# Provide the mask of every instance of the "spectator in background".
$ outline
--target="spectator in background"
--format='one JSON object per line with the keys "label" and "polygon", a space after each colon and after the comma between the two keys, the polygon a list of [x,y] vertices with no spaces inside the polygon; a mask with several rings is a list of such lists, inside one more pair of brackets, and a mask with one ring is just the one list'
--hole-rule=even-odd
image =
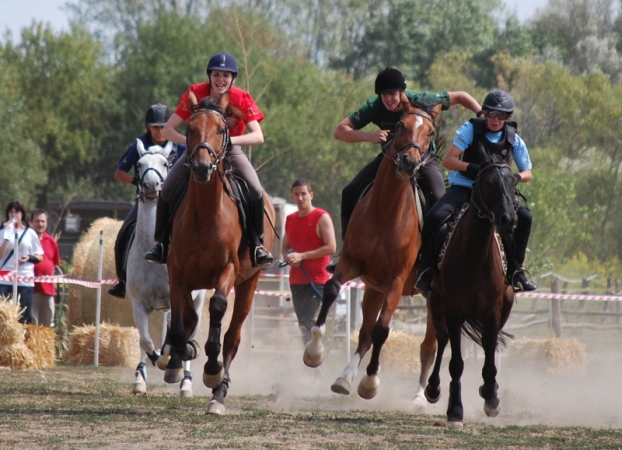
{"label": "spectator in background", "polygon": [[[37,234],[43,250],[43,257],[42,261],[34,266],[34,270],[35,276],[47,276],[54,275],[54,270],[55,266],[60,265],[60,257],[58,245],[54,238],[46,232],[48,221],[48,213],[40,208],[32,212],[30,225]],[[54,300],[56,292],[55,283],[47,283],[35,282],[32,309],[32,323],[50,327],[54,327],[55,304]]]}
{"label": "spectator in background", "polygon": [[290,286],[292,294],[292,300],[302,335],[304,344],[311,340],[311,329],[314,325],[317,312],[320,306],[323,286],[331,278],[325,268],[336,249],[336,242],[333,224],[330,216],[325,210],[312,206],[313,193],[309,180],[300,179],[293,182],[291,198],[298,207],[298,211],[287,216],[284,235],[282,241],[282,254],[285,262],[291,266],[290,275]]}
{"label": "spectator in background", "polygon": [[[17,266],[17,277],[34,277],[34,265],[43,259],[43,250],[36,232],[25,222],[26,212],[24,204],[20,201],[14,200],[8,204],[5,210],[6,221],[2,224],[0,235],[2,242],[0,246],[0,270],[15,271]],[[32,307],[34,282],[19,281],[17,291],[21,307],[25,310],[19,322],[28,324],[32,323]],[[13,291],[13,283],[9,281],[0,281],[0,295],[11,296]],[[17,242],[19,260],[17,262],[15,256],[16,238]]]}

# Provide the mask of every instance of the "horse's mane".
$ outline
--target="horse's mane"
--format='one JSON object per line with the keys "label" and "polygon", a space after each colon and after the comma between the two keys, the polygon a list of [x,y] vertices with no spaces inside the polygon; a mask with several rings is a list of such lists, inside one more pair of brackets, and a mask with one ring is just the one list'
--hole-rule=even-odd
{"label": "horse's mane", "polygon": [[432,113],[433,108],[439,104],[440,102],[427,101],[421,100],[409,100],[410,104],[414,107],[423,111],[429,114],[433,114]]}

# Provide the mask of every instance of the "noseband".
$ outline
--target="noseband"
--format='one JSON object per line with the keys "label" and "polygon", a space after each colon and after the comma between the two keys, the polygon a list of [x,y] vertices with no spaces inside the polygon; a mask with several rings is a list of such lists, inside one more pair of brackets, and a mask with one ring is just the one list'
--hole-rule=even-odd
{"label": "noseband", "polygon": [[226,155],[226,151],[230,143],[230,136],[229,131],[226,125],[226,121],[223,115],[217,111],[209,109],[200,109],[192,113],[191,120],[199,114],[215,114],[225,123],[224,130],[224,136],[221,148],[218,153],[209,142],[200,142],[194,146],[188,156],[187,161],[191,166],[194,162],[194,159],[200,148],[206,148],[213,160],[213,162],[209,164],[209,171],[218,171],[218,166],[224,159]]}
{"label": "noseband", "polygon": [[[479,182],[482,176],[482,174],[490,169],[495,169],[499,175],[499,179],[501,179],[500,170],[509,170],[511,173],[511,167],[506,164],[493,163],[488,165],[481,169],[475,181],[471,198],[471,203],[474,207],[479,218],[489,219],[494,224],[495,218],[494,212],[481,200],[481,188],[479,188]],[[506,198],[512,198],[512,195],[508,191],[505,183],[501,182],[502,194],[501,199],[492,207],[494,208]]]}
{"label": "noseband", "polygon": [[[383,150],[384,155],[389,158],[397,165],[399,164],[400,160],[399,153],[405,149],[413,147],[419,150],[420,154],[422,154],[425,152],[419,143],[413,141],[409,141],[401,145],[396,149],[394,149],[392,156],[385,154],[387,153]],[[423,112],[419,111],[406,111],[402,117],[409,115],[416,115],[425,118],[431,122],[434,130],[433,120],[431,116]],[[393,141],[396,142],[396,136],[394,136]],[[402,124],[401,119],[398,125]],[[434,131],[433,131],[430,136],[434,135]],[[385,149],[389,147],[386,145]]]}
{"label": "noseband", "polygon": [[[162,183],[164,182],[164,177],[158,169],[152,167],[148,167],[142,174],[138,179],[137,186],[139,191],[136,197],[142,202],[144,202],[145,195],[144,190],[144,181],[147,174],[151,171],[155,172]],[[139,158],[138,163],[144,156],[149,155],[158,155],[163,157],[167,162],[167,168],[170,169],[171,165],[168,159],[162,154],[158,152],[146,152]]]}

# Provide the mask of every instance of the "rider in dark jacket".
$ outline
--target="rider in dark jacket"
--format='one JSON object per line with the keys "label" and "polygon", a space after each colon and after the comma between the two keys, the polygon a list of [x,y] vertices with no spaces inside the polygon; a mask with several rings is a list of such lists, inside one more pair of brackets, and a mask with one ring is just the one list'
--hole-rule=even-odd
{"label": "rider in dark jacket", "polygon": [[[435,259],[432,238],[439,225],[460,206],[469,200],[473,184],[479,171],[479,163],[476,148],[481,143],[489,154],[496,154],[499,159],[509,164],[514,161],[519,171],[515,176],[517,183],[530,181],[532,177],[532,165],[526,145],[516,132],[516,124],[509,121],[514,111],[514,102],[508,93],[498,90],[488,94],[483,103],[483,118],[470,120],[458,129],[452,146],[443,162],[444,167],[451,170],[448,179],[450,186],[445,195],[437,202],[429,213],[423,228],[419,271],[416,288],[422,291],[430,291],[435,271],[431,268]],[[531,291],[537,289],[531,280],[527,279],[523,265],[531,228],[532,217],[528,207],[518,204],[517,214],[518,222],[513,235],[513,241],[505,246],[508,262],[508,284],[512,285],[515,291]]]}

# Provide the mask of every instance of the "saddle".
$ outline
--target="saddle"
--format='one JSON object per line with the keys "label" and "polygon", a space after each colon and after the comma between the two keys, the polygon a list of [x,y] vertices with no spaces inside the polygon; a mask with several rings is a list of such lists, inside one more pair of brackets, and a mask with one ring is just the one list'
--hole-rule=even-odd
{"label": "saddle", "polygon": [[[242,179],[230,173],[225,175],[228,181],[230,186],[225,183],[225,190],[228,195],[235,200],[238,210],[240,218],[240,222],[243,232],[243,237],[240,244],[239,253],[245,248],[247,240],[247,219],[250,215],[251,200],[250,191],[246,182]],[[171,228],[175,214],[179,208],[183,199],[187,193],[190,181],[188,177],[180,177],[172,188],[169,206],[169,224]]]}
{"label": "saddle", "polygon": [[[432,254],[435,259],[432,266],[437,273],[440,270],[445,254],[446,249],[451,241],[455,228],[470,207],[470,202],[467,201],[459,208],[447,217],[435,230],[430,243]],[[498,250],[502,259],[503,263],[504,274],[507,274],[507,263],[509,255],[507,255],[501,236],[495,231],[494,235]]]}

